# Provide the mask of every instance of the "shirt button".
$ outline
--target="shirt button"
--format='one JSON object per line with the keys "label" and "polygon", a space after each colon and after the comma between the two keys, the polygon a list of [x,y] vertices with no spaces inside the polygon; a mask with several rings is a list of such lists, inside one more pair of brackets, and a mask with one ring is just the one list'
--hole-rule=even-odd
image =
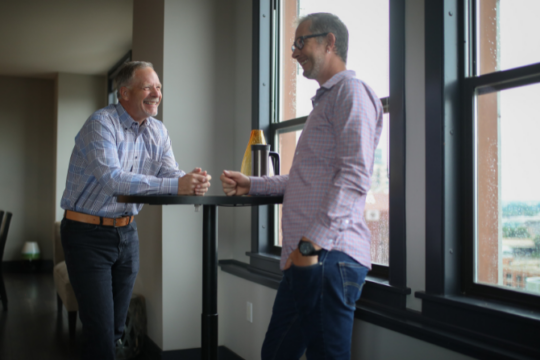
{"label": "shirt button", "polygon": [[299,155],[299,152],[296,152],[296,155]]}
{"label": "shirt button", "polygon": [[345,220],[345,224],[348,224],[349,222],[349,220]]}

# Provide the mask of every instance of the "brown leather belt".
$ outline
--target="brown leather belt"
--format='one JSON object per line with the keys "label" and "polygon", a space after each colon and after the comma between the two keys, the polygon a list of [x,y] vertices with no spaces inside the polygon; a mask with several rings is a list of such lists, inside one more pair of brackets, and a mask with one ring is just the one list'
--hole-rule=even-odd
{"label": "brown leather belt", "polygon": [[129,225],[133,220],[134,216],[115,218],[108,218],[96,216],[68,210],[66,210],[65,214],[65,218],[71,220],[79,222],[97,225],[112,226],[117,227],[121,227]]}

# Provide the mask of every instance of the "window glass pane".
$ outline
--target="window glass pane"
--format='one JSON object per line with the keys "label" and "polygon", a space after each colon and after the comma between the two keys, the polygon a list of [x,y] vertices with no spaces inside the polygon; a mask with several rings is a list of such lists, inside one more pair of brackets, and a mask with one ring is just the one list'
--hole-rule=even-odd
{"label": "window glass pane", "polygon": [[389,177],[388,170],[389,150],[388,143],[389,135],[388,130],[389,118],[389,114],[385,114],[384,119],[383,132],[376,151],[371,186],[367,196],[364,214],[368,227],[371,233],[371,259],[373,263],[383,265],[389,265]]}
{"label": "window glass pane", "polygon": [[510,69],[540,62],[540,49],[538,45],[538,34],[540,30],[540,23],[537,18],[540,11],[540,1],[536,0],[477,0],[478,13],[477,18],[478,74],[482,75],[491,72]]}
{"label": "window glass pane", "polygon": [[347,68],[355,71],[358,78],[363,80],[372,87],[379,97],[389,97],[389,1],[351,0],[281,0],[279,49],[280,57],[278,62],[280,77],[278,83],[279,97],[278,122],[308,115],[312,109],[311,99],[320,85],[315,81],[304,78],[302,69],[292,57],[291,47],[294,41],[296,22],[298,18],[314,12],[329,12],[334,14],[342,20],[349,29],[349,46]]}
{"label": "window glass pane", "polygon": [[[282,132],[278,132],[277,138],[278,142],[278,151],[280,154],[280,159],[281,163],[280,174],[284,175],[289,174],[291,168],[296,146],[302,132],[301,129],[294,131],[289,129]],[[274,233],[279,235],[275,239],[275,245],[281,247],[282,245],[282,230],[281,226],[282,210],[282,204],[275,206],[278,214],[278,219],[275,223],[276,228]]]}
{"label": "window glass pane", "polygon": [[538,155],[540,151],[540,115],[531,107],[523,104],[534,104],[540,96],[540,83],[478,96],[476,97],[476,151],[475,155],[476,171],[476,214],[475,279],[477,283],[509,288],[518,291],[540,294],[540,197]]}

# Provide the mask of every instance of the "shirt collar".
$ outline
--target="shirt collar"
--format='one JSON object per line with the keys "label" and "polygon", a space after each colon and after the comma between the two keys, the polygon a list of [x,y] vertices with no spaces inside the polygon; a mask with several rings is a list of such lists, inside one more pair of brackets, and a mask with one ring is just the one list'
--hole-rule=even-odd
{"label": "shirt collar", "polygon": [[345,70],[336,74],[321,86],[327,89],[330,89],[335,85],[341,81],[345,79],[349,79],[355,77],[356,75],[355,71],[351,70]]}
{"label": "shirt collar", "polygon": [[315,102],[315,99],[327,90],[330,90],[333,86],[346,79],[354,78],[356,75],[355,71],[351,70],[345,70],[338,73],[333,76],[318,89],[315,96],[310,99]]}
{"label": "shirt collar", "polygon": [[[120,103],[119,103],[115,105],[119,116],[120,123],[126,128],[131,128],[132,125],[137,122],[131,118],[131,117],[123,107]],[[148,117],[140,126],[140,128],[144,128],[149,125],[151,117]]]}

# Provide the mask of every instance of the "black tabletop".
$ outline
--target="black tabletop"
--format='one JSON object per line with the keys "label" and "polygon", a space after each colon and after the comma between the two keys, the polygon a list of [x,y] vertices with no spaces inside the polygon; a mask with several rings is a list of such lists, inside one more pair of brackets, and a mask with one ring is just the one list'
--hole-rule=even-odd
{"label": "black tabletop", "polygon": [[230,206],[241,206],[279,204],[283,202],[283,196],[207,196],[194,196],[172,195],[127,195],[123,196],[118,196],[117,201],[121,203],[136,203],[154,205],[165,205],[182,204],[187,205],[191,204],[196,205],[207,205]]}

